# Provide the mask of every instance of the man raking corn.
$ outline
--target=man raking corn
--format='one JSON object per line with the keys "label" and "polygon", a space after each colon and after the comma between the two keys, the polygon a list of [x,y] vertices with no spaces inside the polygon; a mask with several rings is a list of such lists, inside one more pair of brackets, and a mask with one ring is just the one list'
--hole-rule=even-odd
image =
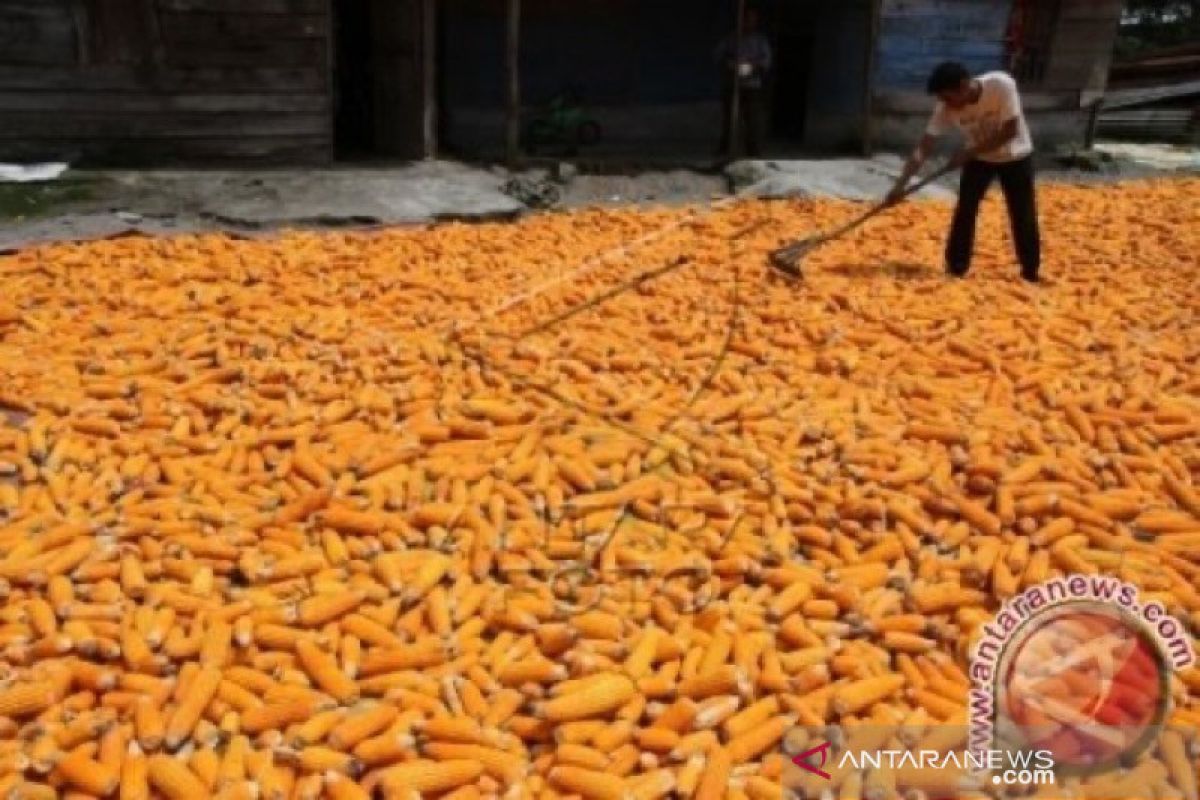
{"label": "man raking corn", "polygon": [[926,160],[936,138],[947,133],[953,125],[965,133],[967,144],[951,161],[962,169],[958,199],[945,252],[947,274],[957,277],[966,276],[972,255],[977,215],[980,203],[994,178],[998,177],[1004,195],[1023,279],[1037,283],[1040,263],[1040,245],[1035,196],[1032,142],[1014,78],[1001,71],[987,72],[973,78],[961,64],[946,61],[935,68],[928,81],[927,91],[939,100],[924,133],[887,198],[892,204],[904,196],[907,185]]}
{"label": "man raking corn", "polygon": [[[972,78],[962,65],[948,61],[936,67],[928,82],[928,91],[940,99],[925,132],[886,199],[839,228],[787,244],[770,253],[770,264],[784,274],[800,278],[800,261],[814,249],[853,230],[876,215],[961,166],[960,190],[946,251],[946,269],[949,276],[965,277],[972,254],[976,219],[981,201],[993,179],[998,176],[1004,193],[1024,280],[1037,283],[1040,260],[1040,249],[1034,186],[1031,139],[1015,83],[1010,76],[997,70]],[[968,144],[939,169],[915,183],[909,184],[924,164],[937,137],[947,132],[954,125],[965,133]]]}

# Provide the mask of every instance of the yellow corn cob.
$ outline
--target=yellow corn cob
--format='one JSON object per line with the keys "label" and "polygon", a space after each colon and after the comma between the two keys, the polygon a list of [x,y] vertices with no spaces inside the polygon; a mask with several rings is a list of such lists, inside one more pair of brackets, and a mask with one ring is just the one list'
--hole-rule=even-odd
{"label": "yellow corn cob", "polygon": [[475,761],[461,760],[436,761],[425,759],[418,759],[384,769],[380,776],[380,783],[385,792],[394,792],[402,790],[411,790],[423,793],[445,792],[475,781],[484,772],[484,766]]}
{"label": "yellow corn cob", "polygon": [[210,793],[198,777],[182,761],[169,756],[159,754],[148,757],[148,776],[151,786],[169,800],[193,800],[210,797]]}
{"label": "yellow corn cob", "polygon": [[538,710],[539,716],[555,722],[565,722],[597,716],[612,712],[633,698],[636,692],[636,686],[627,676],[618,674],[608,674],[601,677],[579,691],[564,695],[542,703]]}

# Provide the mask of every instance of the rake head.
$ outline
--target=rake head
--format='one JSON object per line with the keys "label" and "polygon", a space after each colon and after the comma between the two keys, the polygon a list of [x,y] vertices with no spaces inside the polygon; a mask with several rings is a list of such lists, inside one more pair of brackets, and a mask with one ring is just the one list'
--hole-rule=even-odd
{"label": "rake head", "polygon": [[826,241],[828,237],[823,235],[817,235],[800,240],[775,250],[769,256],[770,264],[779,271],[792,278],[799,278],[803,276],[801,269],[801,261],[815,249]]}

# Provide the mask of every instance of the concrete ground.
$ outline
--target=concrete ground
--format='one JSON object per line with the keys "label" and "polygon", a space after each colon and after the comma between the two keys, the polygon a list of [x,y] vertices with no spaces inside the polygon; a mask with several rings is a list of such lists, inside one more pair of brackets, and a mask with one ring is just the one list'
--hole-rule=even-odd
{"label": "concrete ground", "polygon": [[[0,251],[44,241],[89,239],[137,231],[156,234],[224,230],[256,236],[283,228],[355,227],[428,223],[442,220],[505,219],[539,208],[568,208],[599,204],[642,205],[701,203],[736,194],[761,197],[832,196],[864,201],[882,197],[898,173],[902,161],[892,154],[869,159],[776,160],[734,162],[723,169],[650,169],[627,174],[614,171],[583,173],[566,164],[517,172],[437,160],[394,167],[217,171],[213,170],[73,171],[59,181],[46,184],[0,184]],[[1107,156],[1090,155],[1048,161],[1042,175],[1049,180],[1106,181],[1200,169],[1196,152],[1182,153],[1166,146],[1114,146]],[[953,197],[955,180],[948,178],[922,192],[926,197]]]}

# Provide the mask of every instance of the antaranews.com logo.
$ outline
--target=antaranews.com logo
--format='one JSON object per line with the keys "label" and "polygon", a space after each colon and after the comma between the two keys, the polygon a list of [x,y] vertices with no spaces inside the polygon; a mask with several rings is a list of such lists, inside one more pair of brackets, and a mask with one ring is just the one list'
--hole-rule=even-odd
{"label": "antaranews.com logo", "polygon": [[985,625],[972,654],[969,674],[973,682],[970,697],[970,748],[976,752],[997,748],[1008,751],[1043,750],[1052,754],[1059,775],[1097,776],[1133,765],[1160,744],[1170,707],[1171,670],[1189,667],[1196,659],[1187,629],[1157,602],[1141,603],[1136,586],[1103,575],[1068,575],[1032,587],[1007,602],[992,623]]}
{"label": "antaranews.com logo", "polygon": [[1007,602],[992,621],[982,627],[967,670],[972,682],[965,718],[928,725],[881,725],[866,719],[857,724],[794,729],[784,741],[791,763],[785,771],[785,784],[798,798],[920,796],[930,798],[997,797],[1034,793],[1038,796],[1108,800],[1156,797],[1197,798],[1197,777],[1200,773],[1200,733],[1194,726],[1170,725],[1172,670],[1195,664],[1193,647],[1185,627],[1156,602],[1143,602],[1134,586],[1108,576],[1068,575],[1031,588]]}

